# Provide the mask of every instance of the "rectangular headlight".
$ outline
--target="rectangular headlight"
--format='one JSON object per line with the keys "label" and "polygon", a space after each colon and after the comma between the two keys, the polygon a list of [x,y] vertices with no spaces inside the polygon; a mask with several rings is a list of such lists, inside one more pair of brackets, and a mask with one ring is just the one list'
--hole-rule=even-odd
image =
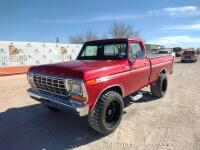
{"label": "rectangular headlight", "polygon": [[71,92],[78,95],[82,95],[82,86],[81,82],[72,80],[69,80],[68,83],[68,87]]}
{"label": "rectangular headlight", "polygon": [[33,74],[32,73],[28,73],[27,76],[27,80],[28,78],[29,83],[33,83],[34,82],[33,79]]}
{"label": "rectangular headlight", "polygon": [[35,86],[33,79],[33,74],[32,73],[28,73],[27,76],[28,81],[31,87],[36,88],[36,84]]}

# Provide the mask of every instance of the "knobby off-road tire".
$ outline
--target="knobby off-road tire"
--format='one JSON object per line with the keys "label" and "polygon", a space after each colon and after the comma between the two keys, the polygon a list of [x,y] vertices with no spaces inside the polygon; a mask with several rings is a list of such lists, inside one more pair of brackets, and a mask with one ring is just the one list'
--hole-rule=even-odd
{"label": "knobby off-road tire", "polygon": [[165,94],[167,90],[168,84],[168,82],[166,74],[162,73],[161,73],[156,81],[157,82],[152,83],[150,87],[152,95],[159,98],[162,98]]}
{"label": "knobby off-road tire", "polygon": [[103,134],[108,134],[112,132],[117,128],[121,121],[124,107],[122,98],[120,94],[114,91],[108,91],[101,95],[96,104],[94,108],[88,117],[89,125],[90,125],[92,129]]}

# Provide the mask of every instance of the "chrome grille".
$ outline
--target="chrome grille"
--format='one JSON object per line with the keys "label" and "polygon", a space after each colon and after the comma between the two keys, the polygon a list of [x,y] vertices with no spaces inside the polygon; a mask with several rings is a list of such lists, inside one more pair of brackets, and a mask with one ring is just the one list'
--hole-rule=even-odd
{"label": "chrome grille", "polygon": [[65,81],[63,79],[52,77],[40,75],[35,75],[37,74],[33,75],[33,80],[37,88],[39,88],[39,90],[43,91],[57,95],[64,96],[68,96],[68,93],[66,88],[65,87],[65,83],[64,85]]}
{"label": "chrome grille", "polygon": [[186,59],[190,59],[192,57],[190,56],[185,56]]}

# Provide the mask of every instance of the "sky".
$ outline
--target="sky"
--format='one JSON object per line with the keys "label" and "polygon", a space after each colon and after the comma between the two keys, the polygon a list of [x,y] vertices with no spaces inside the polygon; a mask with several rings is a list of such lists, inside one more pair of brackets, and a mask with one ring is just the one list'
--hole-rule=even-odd
{"label": "sky", "polygon": [[167,47],[173,47],[177,46],[186,47],[200,47],[200,0],[143,0],[103,0],[99,1],[91,0],[31,0],[0,0],[0,40],[23,41],[46,42],[55,42],[58,36],[61,43],[69,43],[69,37],[89,30],[96,32],[99,37],[103,37],[103,35],[107,35],[110,27],[114,21],[118,21],[128,25],[132,25],[134,29],[140,31],[140,36],[146,43],[157,44],[161,44]]}

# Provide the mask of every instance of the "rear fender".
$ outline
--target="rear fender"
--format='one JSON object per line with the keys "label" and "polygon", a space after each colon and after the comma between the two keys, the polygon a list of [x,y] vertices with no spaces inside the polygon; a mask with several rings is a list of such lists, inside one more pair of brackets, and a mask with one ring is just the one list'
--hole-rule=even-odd
{"label": "rear fender", "polygon": [[163,73],[167,75],[168,71],[167,73],[167,68],[162,68],[158,74],[157,77],[156,81],[157,80],[160,74]]}

